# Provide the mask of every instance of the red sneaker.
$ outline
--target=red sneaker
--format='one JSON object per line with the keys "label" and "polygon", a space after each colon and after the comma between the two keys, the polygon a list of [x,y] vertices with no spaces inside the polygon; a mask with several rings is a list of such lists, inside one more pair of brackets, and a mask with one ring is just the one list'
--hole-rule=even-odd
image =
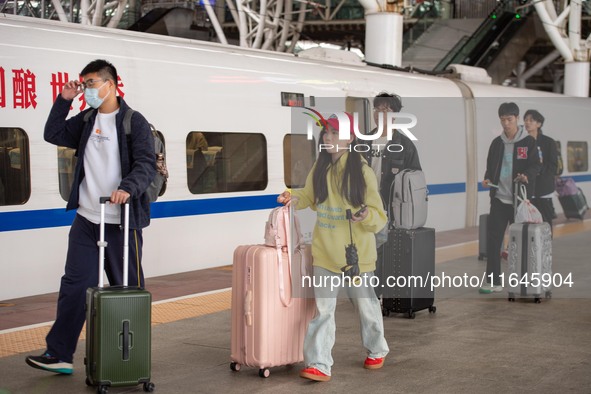
{"label": "red sneaker", "polygon": [[365,360],[364,364],[364,368],[369,369],[377,369],[382,368],[385,358],[375,358],[367,357]]}
{"label": "red sneaker", "polygon": [[325,374],[317,369],[312,367],[308,367],[300,371],[300,377],[308,379],[315,381],[326,382],[326,381],[330,381],[331,377],[331,376]]}

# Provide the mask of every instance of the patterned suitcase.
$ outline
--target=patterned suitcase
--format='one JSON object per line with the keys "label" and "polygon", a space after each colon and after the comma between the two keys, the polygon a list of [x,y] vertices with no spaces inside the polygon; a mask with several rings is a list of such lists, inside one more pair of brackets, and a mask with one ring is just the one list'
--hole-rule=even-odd
{"label": "patterned suitcase", "polygon": [[[127,286],[127,275],[124,275],[124,286],[103,287],[104,251],[106,244],[104,240],[104,205],[108,198],[101,197],[101,231],[99,267],[99,287],[87,289],[86,302],[86,355],[85,360],[87,385],[97,386],[97,393],[107,393],[109,387],[143,385],[144,392],[152,392],[155,387],[151,380],[151,293],[141,288]],[[125,207],[124,235],[124,272],[127,272],[128,262],[128,245],[129,203]]]}
{"label": "patterned suitcase", "polygon": [[[435,275],[435,230],[431,228],[422,228],[410,230],[404,229],[390,229],[388,241],[384,246],[382,270],[382,275],[379,282],[384,285],[382,302],[383,314],[387,317],[391,312],[406,313],[409,318],[414,318],[416,311],[427,309],[432,313],[437,312],[434,304],[434,292],[430,288],[429,277]],[[387,286],[388,277],[404,279],[406,283],[396,281],[400,286]]]}
{"label": "patterned suitcase", "polygon": [[299,248],[293,253],[291,267],[287,252],[282,252],[281,263],[276,248],[262,245],[238,246],[234,253],[232,288],[232,305],[231,369],[236,372],[244,365],[259,368],[259,376],[267,378],[270,374],[269,367],[295,364],[303,361],[303,343],[307,327],[315,312],[315,304],[310,289],[302,289],[302,276],[308,275],[312,278],[311,259],[311,249],[309,244]]}
{"label": "patterned suitcase", "polygon": [[539,224],[521,223],[514,223],[509,228],[509,246],[508,257],[509,273],[504,282],[509,288],[508,301],[515,301],[516,296],[523,297],[533,297],[536,303],[541,302],[542,294],[547,298],[551,298],[551,287],[546,285],[551,285],[552,269],[552,238],[550,225],[544,222]]}

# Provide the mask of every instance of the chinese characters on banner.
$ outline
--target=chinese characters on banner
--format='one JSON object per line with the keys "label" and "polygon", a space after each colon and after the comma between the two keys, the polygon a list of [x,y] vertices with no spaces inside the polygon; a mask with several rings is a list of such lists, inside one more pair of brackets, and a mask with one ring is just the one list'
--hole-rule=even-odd
{"label": "chinese characters on banner", "polygon": [[[5,108],[12,98],[12,108],[33,109],[37,109],[37,87],[38,83],[36,74],[28,69],[12,69],[12,96],[7,96],[7,81],[5,69],[0,65],[0,108]],[[57,72],[51,74],[51,81],[48,82],[52,90],[52,104],[61,92],[65,84],[70,80],[68,72]],[[118,82],[117,92],[119,96],[123,98],[125,94],[122,89],[124,85],[121,80],[121,76],[117,76]],[[84,95],[80,94],[78,98],[80,111],[86,110],[86,103],[84,99]],[[45,85],[41,81],[41,90]],[[81,76],[78,80],[82,81]]]}

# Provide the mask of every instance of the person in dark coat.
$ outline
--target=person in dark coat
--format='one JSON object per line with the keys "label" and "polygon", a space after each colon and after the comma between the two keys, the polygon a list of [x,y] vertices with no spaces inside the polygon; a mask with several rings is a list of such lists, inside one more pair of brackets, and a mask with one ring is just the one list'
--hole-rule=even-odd
{"label": "person in dark coat", "polygon": [[[123,119],[129,107],[121,97],[117,97],[117,71],[112,64],[104,60],[95,60],[87,65],[80,74],[83,82],[76,80],[67,82],[54,103],[45,126],[44,139],[55,145],[76,149],[78,158],[71,192],[66,210],[76,209],[77,213],[70,229],[65,271],[61,280],[56,319],[46,338],[47,349],[41,356],[27,356],[26,363],[35,368],[61,374],[73,374],[73,357],[85,318],[85,295],[88,288],[97,286],[99,277],[98,269],[99,249],[97,245],[99,238],[100,205],[99,198],[109,196],[110,204],[106,206],[105,223],[105,239],[108,243],[105,253],[105,269],[110,285],[123,285],[123,232],[121,228],[121,204],[130,201],[129,256],[128,285],[144,287],[143,271],[141,265],[142,229],[150,223],[150,207],[146,190],[156,174],[154,142],[149,123],[139,112],[134,112],[131,121],[131,136],[127,138],[123,125]],[[66,120],[73,99],[82,93],[90,108]]]}
{"label": "person in dark coat", "polygon": [[525,183],[528,196],[532,195],[535,185],[535,180],[540,167],[538,153],[534,139],[518,124],[519,116],[519,108],[513,101],[499,105],[498,114],[503,130],[500,135],[493,140],[489,149],[486,165],[486,170],[482,184],[486,188],[490,188],[491,205],[487,233],[487,254],[486,283],[479,289],[480,293],[487,294],[502,291],[501,278],[500,250],[506,228],[514,219],[514,203],[515,182]]}
{"label": "person in dark coat", "polygon": [[536,140],[536,144],[541,164],[540,170],[536,177],[534,194],[529,198],[533,204],[540,212],[544,221],[550,224],[552,230],[552,221],[554,214],[554,209],[552,199],[555,189],[555,177],[557,173],[558,161],[558,152],[555,140],[543,133],[541,129],[544,123],[545,119],[539,111],[530,109],[525,112],[524,119],[524,125],[527,132],[531,136]]}

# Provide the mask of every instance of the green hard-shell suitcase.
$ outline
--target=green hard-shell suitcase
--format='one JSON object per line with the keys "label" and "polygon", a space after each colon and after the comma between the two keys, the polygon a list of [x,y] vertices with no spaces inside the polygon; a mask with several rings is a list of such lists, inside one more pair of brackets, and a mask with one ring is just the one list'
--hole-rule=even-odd
{"label": "green hard-shell suitcase", "polygon": [[86,384],[97,387],[97,393],[106,393],[109,387],[143,385],[144,391],[150,392],[154,390],[154,384],[150,382],[151,374],[151,293],[141,288],[127,286],[129,204],[125,204],[124,238],[124,286],[103,287],[104,249],[107,245],[104,241],[104,207],[109,198],[103,197],[101,201],[101,225],[99,247],[99,283],[98,287],[88,289],[86,299]]}

